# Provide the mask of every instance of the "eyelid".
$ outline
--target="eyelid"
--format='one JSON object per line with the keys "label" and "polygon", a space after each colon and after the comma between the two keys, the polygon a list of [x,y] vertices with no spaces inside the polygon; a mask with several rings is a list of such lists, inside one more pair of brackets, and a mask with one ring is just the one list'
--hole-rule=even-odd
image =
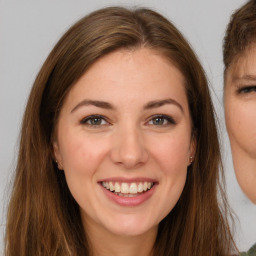
{"label": "eyelid", "polygon": [[255,91],[256,93],[256,85],[248,85],[242,86],[242,85],[238,87],[237,93],[240,94],[244,94],[249,93]]}
{"label": "eyelid", "polygon": [[[111,125],[111,124],[110,120],[106,117],[102,115],[98,114],[93,114],[85,117],[80,120],[80,124],[85,125],[89,127],[93,127],[98,128],[105,126]],[[149,125],[163,127],[172,125],[176,125],[177,123],[174,118],[169,115],[163,114],[156,114],[151,116],[147,119],[146,124]],[[149,122],[155,120],[153,119],[160,118],[167,120],[167,124],[162,124],[158,125],[154,124],[149,124]],[[94,125],[86,122],[93,119],[101,119],[105,121],[107,123],[105,124],[96,124]]]}
{"label": "eyelid", "polygon": [[[148,119],[146,123],[148,123],[154,119],[157,118],[162,118],[167,120],[168,122],[168,124],[160,125],[159,126],[175,125],[177,124],[173,117],[172,117],[168,115],[162,114],[156,114],[152,116],[151,115]],[[157,126],[156,124],[155,126]]]}
{"label": "eyelid", "polygon": [[[98,127],[103,126],[105,126],[111,124],[107,117],[106,117],[102,115],[97,114],[94,114],[87,116],[83,118],[80,120],[80,124],[90,126],[92,127],[93,125],[93,127],[98,126]],[[87,123],[88,121],[94,119],[98,119],[96,118],[104,120],[106,123],[107,121],[107,124],[95,125],[89,124]]]}

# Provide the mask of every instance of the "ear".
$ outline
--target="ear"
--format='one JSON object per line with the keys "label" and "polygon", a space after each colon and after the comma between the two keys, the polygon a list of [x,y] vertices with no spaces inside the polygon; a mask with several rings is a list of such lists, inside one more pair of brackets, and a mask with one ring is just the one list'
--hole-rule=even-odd
{"label": "ear", "polygon": [[58,167],[58,169],[63,170],[62,159],[60,152],[59,145],[57,141],[55,139],[52,145],[53,145],[53,155],[55,156],[53,156],[56,163]]}
{"label": "ear", "polygon": [[194,135],[191,136],[191,141],[189,150],[188,165],[188,166],[191,165],[194,160],[196,152],[197,142],[196,136]]}

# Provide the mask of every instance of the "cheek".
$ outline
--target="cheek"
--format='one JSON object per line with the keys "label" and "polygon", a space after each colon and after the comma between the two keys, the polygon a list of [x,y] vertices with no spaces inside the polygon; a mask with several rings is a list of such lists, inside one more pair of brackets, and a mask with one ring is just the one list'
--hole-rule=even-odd
{"label": "cheek", "polygon": [[256,138],[256,104],[242,103],[238,102],[235,104],[231,104],[227,105],[226,112],[226,122],[231,142],[231,144],[233,143],[239,144],[245,151],[256,154],[256,142],[255,144]]}
{"label": "cheek", "polygon": [[76,133],[65,133],[65,138],[60,145],[61,152],[61,156],[63,160],[63,169],[69,189],[71,193],[80,207],[85,208],[85,201],[88,208],[92,207],[93,203],[91,199],[93,191],[95,187],[97,176],[97,171],[103,162],[107,151],[107,143],[102,140],[99,141],[94,139],[93,140],[93,136],[84,136],[83,133],[80,137],[78,132]]}
{"label": "cheek", "polygon": [[159,185],[161,188],[161,197],[158,198],[158,202],[160,206],[158,210],[159,210],[160,221],[172,210],[179,199],[184,188],[186,182],[189,153],[190,138],[183,136],[172,137],[174,138],[168,138],[158,145],[152,153],[152,157],[153,156],[158,168],[156,168],[160,173],[160,181]]}
{"label": "cheek", "polygon": [[96,140],[91,136],[84,136],[84,134],[79,135],[79,133],[74,135],[74,133],[70,134],[67,133],[65,136],[65,140],[62,140],[64,144],[60,144],[60,149],[63,162],[63,168],[65,172],[70,172],[80,174],[82,175],[87,174],[93,174],[98,165],[102,162],[106,153],[107,149],[107,145],[105,145],[104,140]]}
{"label": "cheek", "polygon": [[153,147],[151,147],[152,149],[151,154],[155,159],[157,163],[161,166],[161,170],[166,174],[164,175],[171,175],[169,176],[176,175],[182,175],[186,172],[188,163],[190,148],[190,138],[186,135],[182,136],[173,136],[168,138],[168,137],[162,140],[163,141],[158,141],[159,143]]}

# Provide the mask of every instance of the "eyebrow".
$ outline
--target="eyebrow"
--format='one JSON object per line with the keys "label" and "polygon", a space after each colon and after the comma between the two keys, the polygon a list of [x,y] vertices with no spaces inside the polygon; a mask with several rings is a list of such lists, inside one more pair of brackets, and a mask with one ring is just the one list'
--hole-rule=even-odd
{"label": "eyebrow", "polygon": [[249,81],[256,82],[256,75],[253,75],[247,74],[241,77],[235,76],[234,78],[233,76],[233,80],[232,78],[233,82],[245,81]]}
{"label": "eyebrow", "polygon": [[[95,100],[89,100],[85,99],[78,103],[71,111],[71,113],[72,113],[82,106],[87,106],[92,105],[101,108],[110,110],[114,110],[115,108],[114,106],[107,102]],[[178,102],[173,99],[169,98],[170,99],[157,100],[148,102],[143,108],[144,110],[156,108],[160,107],[167,104],[172,104],[176,106],[183,112],[184,112],[183,108]]]}
{"label": "eyebrow", "polygon": [[170,99],[166,99],[160,100],[152,101],[146,104],[143,108],[144,109],[148,109],[157,108],[167,104],[172,104],[176,106],[183,112],[184,112],[183,108],[176,100],[169,98]]}
{"label": "eyebrow", "polygon": [[109,109],[111,110],[115,108],[110,104],[110,103],[102,101],[92,100],[88,100],[86,99],[82,101],[77,104],[71,111],[71,113],[78,109],[79,108],[83,106],[87,106],[92,105],[100,108]]}

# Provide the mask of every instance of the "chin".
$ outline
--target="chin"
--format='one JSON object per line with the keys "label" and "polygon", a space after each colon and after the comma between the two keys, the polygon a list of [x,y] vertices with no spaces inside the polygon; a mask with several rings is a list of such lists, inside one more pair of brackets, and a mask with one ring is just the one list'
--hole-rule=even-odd
{"label": "chin", "polygon": [[238,182],[244,193],[252,203],[256,205],[256,191],[254,186],[253,189],[250,185],[249,187],[248,184],[243,182],[244,183],[239,182],[239,178],[238,181]]}
{"label": "chin", "polygon": [[254,194],[250,196],[248,194],[248,198],[252,201],[251,202],[256,205],[256,190]]}
{"label": "chin", "polygon": [[111,233],[116,235],[123,236],[131,236],[129,237],[135,236],[139,236],[146,233],[158,228],[158,226],[157,224],[153,225],[153,223],[148,223],[140,219],[135,220],[137,219],[126,217],[128,218],[123,218],[117,221],[116,219],[113,224],[110,226],[106,227]]}

